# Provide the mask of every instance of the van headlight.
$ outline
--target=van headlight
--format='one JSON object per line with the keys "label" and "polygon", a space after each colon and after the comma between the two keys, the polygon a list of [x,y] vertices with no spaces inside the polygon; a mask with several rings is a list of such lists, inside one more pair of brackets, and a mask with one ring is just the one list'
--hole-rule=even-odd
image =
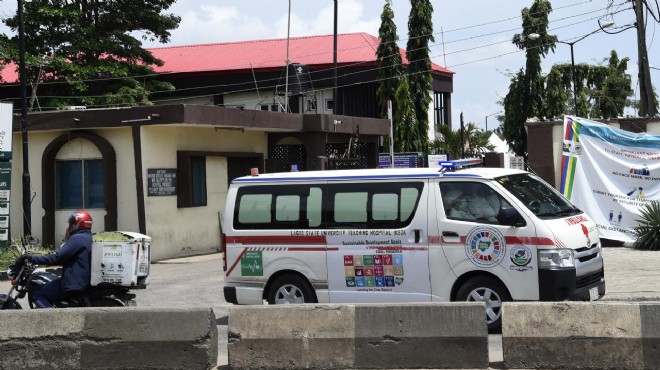
{"label": "van headlight", "polygon": [[569,249],[556,249],[552,250],[538,250],[539,264],[539,268],[543,269],[570,268],[575,267],[573,250]]}

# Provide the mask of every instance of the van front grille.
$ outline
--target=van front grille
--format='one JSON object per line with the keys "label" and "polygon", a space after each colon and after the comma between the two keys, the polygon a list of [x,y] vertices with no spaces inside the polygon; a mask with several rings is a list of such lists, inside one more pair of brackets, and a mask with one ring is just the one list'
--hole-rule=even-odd
{"label": "van front grille", "polygon": [[604,276],[604,270],[603,269],[581,276],[577,277],[576,286],[577,289],[587,287],[597,283],[601,281]]}

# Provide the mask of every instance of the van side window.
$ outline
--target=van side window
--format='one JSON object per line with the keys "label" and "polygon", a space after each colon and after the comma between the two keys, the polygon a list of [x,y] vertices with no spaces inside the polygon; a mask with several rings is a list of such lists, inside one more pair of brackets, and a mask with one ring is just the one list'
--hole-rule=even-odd
{"label": "van side window", "polygon": [[424,184],[423,182],[404,182],[400,183],[388,182],[371,182],[367,184],[329,184],[327,189],[331,202],[331,215],[324,227],[336,229],[343,228],[362,228],[367,229],[390,228],[399,228],[407,226],[412,219],[416,210]]}
{"label": "van side window", "polygon": [[275,202],[276,206],[275,211],[275,221],[295,221],[299,219],[300,211],[300,196],[296,195],[284,195],[280,196],[277,196]]}
{"label": "van side window", "polygon": [[336,193],[334,199],[333,205],[334,211],[334,221],[340,223],[363,222],[367,222],[368,219],[367,214],[367,207],[368,193],[364,192],[346,192],[342,193]]}
{"label": "van side window", "polygon": [[306,215],[309,228],[317,228],[321,225],[322,217],[322,192],[320,188],[316,187],[311,187],[309,190],[309,195],[306,201]]}
{"label": "van side window", "polygon": [[408,182],[388,182],[313,184],[241,186],[237,191],[234,219],[234,227],[239,230],[262,229],[320,229],[363,228],[367,229],[390,228],[399,228],[407,226],[414,216],[424,185],[424,181],[412,181]]}
{"label": "van side window", "polygon": [[390,221],[398,219],[398,204],[399,198],[397,194],[388,193],[390,194],[373,194],[373,205],[372,216],[374,220],[379,220]]}
{"label": "van side window", "polygon": [[239,223],[253,223],[262,224],[271,222],[271,210],[272,194],[247,194],[239,198],[238,217]]}
{"label": "van side window", "polygon": [[474,222],[490,224],[498,224],[497,216],[502,208],[510,207],[510,204],[505,200],[495,191],[486,184],[473,182],[441,182],[440,187],[445,214],[448,219]]}
{"label": "van side window", "polygon": [[246,186],[238,189],[234,224],[236,229],[303,229],[320,227],[322,220],[322,209],[323,193],[321,187],[317,185],[300,185],[290,186],[271,185],[267,186]]}

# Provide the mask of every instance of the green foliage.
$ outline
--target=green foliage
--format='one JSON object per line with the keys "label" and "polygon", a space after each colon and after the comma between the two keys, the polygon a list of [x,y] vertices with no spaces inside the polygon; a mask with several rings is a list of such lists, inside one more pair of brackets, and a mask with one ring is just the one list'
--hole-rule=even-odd
{"label": "green foliage", "polygon": [[634,229],[637,238],[633,245],[634,249],[660,251],[660,201],[656,200],[652,200],[645,204],[641,209],[640,219],[635,220],[639,223]]}
{"label": "green foliage", "polygon": [[407,77],[400,78],[400,83],[396,91],[394,103],[394,114],[393,121],[396,123],[393,128],[394,133],[394,150],[397,152],[405,152],[418,151],[416,148],[419,143],[419,139],[417,135],[416,124],[416,119],[412,102]]}
{"label": "green foliage", "polygon": [[[557,36],[547,34],[548,23],[548,17],[553,8],[549,0],[534,0],[532,7],[521,10],[522,28],[522,33],[514,35],[512,42],[521,49],[525,50],[526,58],[525,70],[521,70],[512,78],[509,92],[503,101],[505,115],[503,131],[504,138],[515,153],[520,156],[526,156],[527,150],[527,137],[524,125],[528,118],[546,116],[544,101],[544,94],[545,90],[543,77],[541,73],[541,59],[550,51],[554,51]],[[538,38],[532,39],[528,36],[532,34],[538,34]]]}
{"label": "green foliage", "polygon": [[524,125],[528,116],[525,112],[525,108],[521,103],[526,92],[524,84],[524,80],[525,74],[522,68],[511,80],[509,91],[503,100],[503,107],[505,113],[500,126],[503,138],[504,138],[513,152],[520,156],[524,156],[526,152],[527,134]]}
{"label": "green foliage", "polygon": [[411,0],[411,8],[408,21],[408,40],[406,48],[406,56],[409,62],[408,73],[410,92],[416,118],[417,137],[415,151],[423,152],[427,150],[428,144],[428,129],[429,125],[428,112],[428,107],[431,101],[430,91],[432,90],[432,66],[430,56],[429,42],[434,42],[432,21],[433,9],[430,0]]}
{"label": "green foliage", "polygon": [[394,101],[396,91],[399,85],[401,77],[403,74],[402,60],[399,48],[397,44],[399,40],[396,25],[394,22],[394,14],[391,7],[391,0],[386,0],[381,17],[381,25],[379,29],[379,35],[380,43],[376,52],[376,61],[378,68],[378,87],[377,91],[378,101],[381,113],[381,118],[387,118],[387,101],[390,100]]}
{"label": "green foliage", "polygon": [[[153,57],[133,35],[142,33],[142,40],[157,40],[164,43],[170,39],[170,31],[179,25],[180,17],[170,14],[160,14],[173,4],[176,0],[124,1],[98,1],[74,0],[62,1],[34,0],[25,3],[24,29],[25,33],[27,76],[28,82],[34,85],[39,84],[39,105],[54,109],[66,105],[104,106],[109,105],[137,105],[146,102],[151,92],[174,89],[171,84],[154,81],[150,79],[139,80],[134,77],[153,74],[153,65],[162,65],[162,61]],[[18,35],[10,37],[3,35],[0,39],[0,46],[4,51],[4,62],[19,63]],[[15,32],[18,27],[17,16],[3,20]],[[43,83],[56,81],[61,83]]]}
{"label": "green foliage", "polygon": [[461,158],[463,151],[466,157],[470,157],[477,156],[485,152],[494,150],[494,146],[488,143],[492,131],[483,131],[478,129],[475,123],[470,122],[464,127],[463,134],[464,150],[461,150],[461,134],[460,130],[453,131],[447,125],[442,125],[438,127],[440,136],[429,144],[429,152],[432,154],[447,154],[449,158],[454,159]]}
{"label": "green foliage", "polygon": [[7,269],[8,265],[15,261],[16,258],[26,253],[33,254],[48,254],[55,251],[55,247],[51,245],[42,245],[39,240],[28,238],[28,240],[12,239],[11,244],[4,250],[0,249],[0,271],[4,271]]}

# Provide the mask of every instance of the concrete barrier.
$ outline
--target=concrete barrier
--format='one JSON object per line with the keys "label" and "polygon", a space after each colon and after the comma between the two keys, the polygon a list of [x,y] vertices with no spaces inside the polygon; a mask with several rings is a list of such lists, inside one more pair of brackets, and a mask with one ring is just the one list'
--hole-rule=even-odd
{"label": "concrete barrier", "polygon": [[581,302],[541,303],[505,303],[503,309],[502,347],[505,368],[518,368],[607,369],[660,369],[660,303],[635,303]]}
{"label": "concrete barrier", "polygon": [[0,368],[43,369],[88,369],[93,368],[120,369],[209,369],[216,366],[218,346],[215,316],[211,309],[104,308],[73,308],[69,309],[19,310],[0,311]]}
{"label": "concrete barrier", "polygon": [[228,336],[228,362],[231,369],[312,369],[379,368],[488,368],[488,340],[483,303],[453,303],[385,304],[343,305],[321,304],[266,306],[231,306],[229,313]]}

